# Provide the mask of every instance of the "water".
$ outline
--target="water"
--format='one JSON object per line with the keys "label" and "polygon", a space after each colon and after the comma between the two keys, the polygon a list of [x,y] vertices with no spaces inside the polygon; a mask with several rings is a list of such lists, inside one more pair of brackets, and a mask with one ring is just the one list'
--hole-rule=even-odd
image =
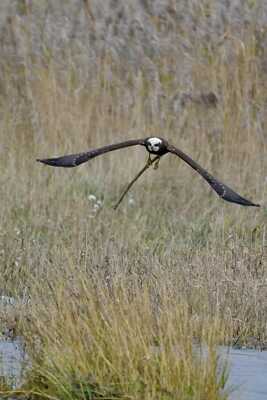
{"label": "water", "polygon": [[237,389],[231,394],[230,399],[233,400],[267,400],[267,351],[247,350],[237,350],[231,349],[229,355],[230,373],[228,385]]}
{"label": "water", "polygon": [[23,380],[23,374],[25,363],[27,364],[27,358],[23,346],[22,341],[19,337],[14,340],[0,340],[0,378],[2,382],[5,382],[14,389],[20,386]]}
{"label": "water", "polygon": [[222,358],[227,357],[229,362],[230,370],[229,380],[227,386],[235,389],[230,395],[230,400],[267,400],[267,351],[259,351],[246,349],[244,350],[230,349],[227,355],[228,350],[224,349],[222,351],[223,355]]}
{"label": "water", "polygon": [[[228,360],[230,371],[229,379],[227,385],[227,389],[231,391],[230,396],[230,400],[267,400],[267,351],[245,350],[228,349],[222,347],[219,351],[222,361]],[[0,340],[0,378],[5,380],[14,388],[19,387],[23,380],[23,372],[27,358],[23,349],[22,339],[18,338],[15,340]]]}

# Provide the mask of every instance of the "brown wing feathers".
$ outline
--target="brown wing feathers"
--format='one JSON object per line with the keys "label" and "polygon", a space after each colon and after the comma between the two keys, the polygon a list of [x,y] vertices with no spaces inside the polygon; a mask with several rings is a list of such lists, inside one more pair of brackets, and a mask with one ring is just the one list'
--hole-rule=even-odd
{"label": "brown wing feathers", "polygon": [[54,167],[61,167],[70,168],[75,167],[79,165],[88,161],[93,158],[108,152],[116,150],[127,147],[139,145],[144,145],[144,139],[134,139],[136,140],[131,140],[102,147],[85,152],[76,154],[72,154],[54,158],[42,159],[37,159],[37,161]]}
{"label": "brown wing feathers", "polygon": [[201,175],[209,184],[216,193],[222,198],[227,201],[239,204],[245,206],[252,206],[259,207],[259,204],[255,204],[241,196],[226,185],[218,180],[210,174],[196,162],[176,147],[169,145],[168,148],[169,152],[173,153],[182,159]]}
{"label": "brown wing feathers", "polygon": [[[160,139],[165,150],[163,154],[169,152],[178,156],[200,174],[209,184],[214,191],[224,200],[246,206],[253,206],[258,207],[260,206],[241,196],[226,185],[218,180],[187,155],[174,146],[168,144],[167,140]],[[147,139],[137,139],[109,145],[96,149],[90,150],[86,152],[76,154],[66,155],[61,157],[44,159],[36,159],[40,162],[51,166],[68,168],[75,167],[93,158],[108,152],[132,146],[141,145],[146,145]]]}

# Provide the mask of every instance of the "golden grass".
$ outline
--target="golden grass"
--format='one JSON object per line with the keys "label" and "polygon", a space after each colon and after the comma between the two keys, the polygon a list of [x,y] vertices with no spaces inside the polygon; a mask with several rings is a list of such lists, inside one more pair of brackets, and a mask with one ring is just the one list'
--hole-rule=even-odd
{"label": "golden grass", "polygon": [[[222,364],[219,369],[215,346],[219,339],[225,340],[225,329],[217,318],[198,319],[197,315],[193,316],[187,304],[177,301],[177,294],[167,285],[150,279],[141,281],[134,277],[116,276],[113,282],[106,277],[105,282],[92,275],[89,280],[88,272],[74,270],[73,279],[62,282],[52,282],[45,288],[47,296],[41,299],[37,292],[38,307],[32,306],[31,313],[32,323],[26,339],[36,360],[35,378],[32,383],[33,388],[36,381],[42,396],[53,396],[60,399],[121,398],[144,398],[148,399],[163,398],[198,398],[221,399],[226,377]],[[199,343],[207,345],[202,353]],[[40,352],[40,343],[36,343],[36,337],[42,339]]]}
{"label": "golden grass", "polygon": [[[87,87],[80,87],[71,66],[62,77],[52,61],[46,68],[31,65],[37,78],[28,82],[29,71],[23,71],[27,85],[27,100],[11,96],[5,104],[1,101],[3,112],[0,129],[1,145],[0,177],[1,217],[1,292],[19,297],[26,295],[31,300],[15,309],[15,330],[24,336],[33,367],[23,393],[31,393],[31,398],[74,399],[222,399],[226,375],[217,362],[216,349],[218,343],[230,343],[233,337],[245,342],[253,335],[261,343],[266,343],[267,278],[266,269],[266,137],[264,129],[265,79],[257,55],[252,32],[247,32],[242,42],[229,35],[223,38],[217,49],[197,49],[192,70],[192,85],[196,93],[207,91],[206,85],[217,94],[219,101],[216,108],[197,102],[175,109],[172,99],[183,89],[175,87],[173,76],[166,72],[166,65],[173,62],[171,57],[155,61],[160,82],[150,81],[144,72],[125,74],[109,57],[99,60],[99,73]],[[79,168],[71,170],[53,169],[35,163],[35,158],[79,151],[128,138],[144,137],[149,135],[163,136],[189,154],[215,175],[245,196],[262,204],[261,209],[245,208],[225,203],[216,197],[199,176],[172,155],[162,159],[158,171],[150,170],[135,185],[117,213],[112,208],[124,186],[138,170],[147,157],[143,149],[129,149],[103,156]],[[103,204],[96,212],[89,194],[95,195]],[[198,356],[199,345],[208,347],[207,356]],[[6,75],[12,92],[12,76]],[[165,95],[160,97],[158,84]]]}

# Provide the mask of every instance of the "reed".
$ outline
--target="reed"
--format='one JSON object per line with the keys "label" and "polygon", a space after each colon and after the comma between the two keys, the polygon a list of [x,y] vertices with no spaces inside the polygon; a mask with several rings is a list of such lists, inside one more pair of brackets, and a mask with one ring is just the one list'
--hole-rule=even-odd
{"label": "reed", "polygon": [[[41,61],[28,52],[22,53],[23,63],[18,66],[0,64],[5,78],[1,88],[0,157],[0,275],[0,294],[14,296],[17,302],[7,309],[0,308],[1,326],[12,327],[14,334],[23,336],[33,365],[23,387],[13,395],[44,399],[158,399],[226,399],[227,369],[217,360],[216,349],[217,343],[266,344],[267,277],[266,272],[266,138],[264,121],[266,84],[261,35],[253,20],[238,36],[232,28],[208,42],[189,31],[182,38],[192,44],[187,53],[176,57],[180,44],[174,50],[166,48],[163,57],[147,56],[138,68],[125,57],[115,57],[114,52],[97,53],[89,76],[81,75],[70,52],[63,55],[60,63],[50,48],[45,50]],[[216,176],[243,195],[263,205],[260,209],[249,209],[225,203],[216,196],[199,176],[175,157],[167,156],[162,159],[158,170],[149,169],[135,185],[116,212],[112,208],[127,184],[146,161],[144,149],[129,149],[108,154],[76,169],[52,169],[36,163],[35,158],[76,152],[122,140],[151,135],[164,137],[190,155]],[[15,18],[10,27],[15,35],[24,32]],[[204,22],[208,10],[191,9]],[[151,23],[160,35],[162,23],[154,18]],[[88,18],[92,18],[94,7],[87,0]],[[190,77],[190,87],[181,67],[181,63]],[[26,2],[23,14],[33,12]],[[31,35],[25,38],[29,50]],[[11,394],[2,388],[1,396]]]}

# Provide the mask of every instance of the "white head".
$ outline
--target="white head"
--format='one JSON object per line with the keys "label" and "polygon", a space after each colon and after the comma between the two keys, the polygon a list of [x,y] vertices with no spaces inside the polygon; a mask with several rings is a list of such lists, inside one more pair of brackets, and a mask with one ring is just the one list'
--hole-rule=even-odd
{"label": "white head", "polygon": [[152,137],[147,139],[147,144],[148,150],[155,153],[159,151],[162,143],[162,140],[156,137]]}

